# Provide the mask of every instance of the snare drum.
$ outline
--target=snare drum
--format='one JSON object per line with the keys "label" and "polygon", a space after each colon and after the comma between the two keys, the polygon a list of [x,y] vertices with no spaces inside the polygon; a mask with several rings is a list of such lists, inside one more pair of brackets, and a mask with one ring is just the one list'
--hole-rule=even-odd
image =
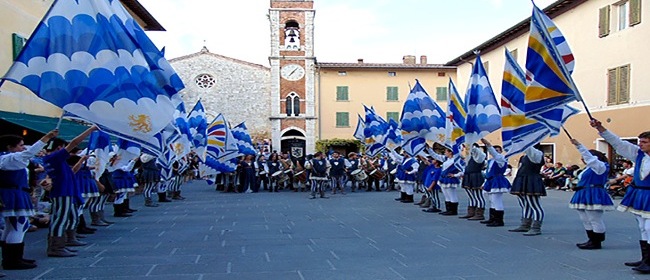
{"label": "snare drum", "polygon": [[352,177],[353,177],[355,181],[362,181],[366,180],[368,176],[367,175],[365,171],[361,169],[356,169],[358,170],[355,170],[350,173]]}
{"label": "snare drum", "polygon": [[307,173],[303,170],[294,174],[294,176],[295,180],[299,182],[304,183],[307,181]]}
{"label": "snare drum", "polygon": [[287,181],[289,178],[289,176],[285,173],[282,171],[277,171],[272,174],[272,178],[276,180],[277,180],[278,183],[281,183]]}
{"label": "snare drum", "polygon": [[386,174],[380,170],[379,169],[375,169],[368,175],[378,180],[382,180],[385,176]]}
{"label": "snare drum", "polygon": [[390,171],[391,176],[392,175],[395,175],[397,171],[397,168],[394,168],[394,169]]}

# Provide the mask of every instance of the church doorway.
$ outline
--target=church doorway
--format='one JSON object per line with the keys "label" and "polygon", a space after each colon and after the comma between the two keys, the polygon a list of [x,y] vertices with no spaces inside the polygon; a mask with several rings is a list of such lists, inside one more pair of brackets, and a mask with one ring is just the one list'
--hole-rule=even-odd
{"label": "church doorway", "polygon": [[286,152],[290,154],[292,158],[297,159],[302,159],[306,156],[305,152],[306,150],[306,146],[305,135],[301,132],[295,129],[290,129],[282,134],[281,141],[281,149],[280,149],[282,153]]}

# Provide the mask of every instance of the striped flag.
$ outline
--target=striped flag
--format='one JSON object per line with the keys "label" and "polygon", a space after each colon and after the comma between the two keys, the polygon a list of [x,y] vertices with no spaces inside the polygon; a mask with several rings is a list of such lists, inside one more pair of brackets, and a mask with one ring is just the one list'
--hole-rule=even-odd
{"label": "striped flag", "polygon": [[247,130],[245,122],[243,122],[233,128],[232,131],[233,136],[236,140],[237,148],[238,146],[238,151],[240,155],[256,155],[257,153],[252,143],[251,137]]}
{"label": "striped flag", "polygon": [[365,124],[363,118],[358,113],[358,120],[357,125],[355,131],[353,135],[354,138],[362,142],[365,142],[365,138],[364,134]]}
{"label": "striped flag", "polygon": [[465,123],[467,115],[465,109],[465,105],[458,92],[452,80],[449,80],[448,103],[448,108],[446,116],[446,141],[445,145],[452,150],[454,154],[459,154],[462,145],[465,141],[465,133],[462,127],[465,127]]}
{"label": "striped flag", "polygon": [[[527,116],[539,115],[557,108],[563,108],[564,105],[576,100],[581,100],[577,87],[572,79],[570,70],[573,66],[573,57],[566,41],[560,31],[552,22],[537,6],[534,5],[531,21],[526,63],[528,86],[525,93],[525,111]],[[544,118],[551,118],[551,122],[558,123],[562,121],[561,109],[554,114],[546,114]],[[550,126],[552,135],[559,133],[560,127]],[[553,25],[548,26],[549,22]]]}
{"label": "striped flag", "polygon": [[384,140],[386,132],[388,129],[388,123],[380,116],[375,113],[374,109],[369,108],[364,105],[365,115],[365,119],[364,123],[365,125],[364,132],[366,151],[365,149],[366,154],[373,157],[378,154],[386,148],[383,145]]}
{"label": "striped flag", "polygon": [[207,132],[208,137],[207,154],[215,159],[217,159],[225,155],[225,154],[238,151],[238,147],[230,129],[228,122],[222,114],[218,114],[212,122],[208,127]]}
{"label": "striped flag", "polygon": [[477,54],[476,60],[473,66],[472,72],[465,98],[467,115],[466,121],[464,129],[465,133],[465,140],[468,145],[475,143],[490,133],[501,128],[501,112],[497,102],[492,88],[481,60],[480,55]]}
{"label": "striped flag", "polygon": [[205,159],[206,150],[207,148],[207,127],[208,125],[205,110],[200,99],[199,99],[187,117],[187,121],[188,120],[192,144],[194,146],[194,150],[201,160]]}
{"label": "striped flag", "polygon": [[403,140],[402,147],[410,156],[414,156],[419,153],[425,148],[426,140],[436,141],[443,144],[446,137],[446,124],[445,113],[431,97],[427,93],[417,79],[415,84],[411,90],[404,104],[400,121],[400,127]]}

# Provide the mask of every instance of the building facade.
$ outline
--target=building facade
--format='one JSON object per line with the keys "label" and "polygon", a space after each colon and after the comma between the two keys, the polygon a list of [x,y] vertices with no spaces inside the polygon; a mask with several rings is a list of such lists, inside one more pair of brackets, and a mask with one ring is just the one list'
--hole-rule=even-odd
{"label": "building facade", "polygon": [[245,121],[249,132],[253,138],[258,139],[270,138],[268,134],[271,129],[269,118],[271,110],[270,69],[267,67],[212,53],[205,47],[199,52],[169,60],[171,64],[185,84],[185,88],[180,92],[188,111],[201,99],[209,122],[221,112],[233,126]]}
{"label": "building facade", "polygon": [[[644,120],[645,113],[650,109],[650,93],[645,89],[650,88],[650,80],[644,77],[650,70],[644,41],[650,37],[650,26],[647,21],[650,17],[650,10],[648,6],[642,6],[640,0],[560,0],[547,7],[545,11],[561,30],[570,46],[575,58],[575,69],[572,76],[587,106],[595,118],[601,120],[607,128],[623,138],[635,143],[640,132],[650,130],[650,126]],[[506,48],[515,54],[519,65],[525,66],[529,26],[529,18],[521,22],[475,48],[480,51],[483,62],[488,65],[489,77],[496,94],[500,96],[502,78],[505,61],[504,52]],[[564,126],[577,139],[590,148],[594,148],[606,153],[615,164],[617,156],[606,142],[588,124],[589,119],[582,104],[575,102],[570,105],[583,111],[579,114],[570,118]],[[566,135],[562,135],[544,140],[545,153],[553,157],[556,162],[581,165],[580,157]],[[471,63],[475,56],[469,51],[447,63],[448,66],[458,66],[459,85],[466,85],[471,71]],[[495,132],[488,137],[500,144],[502,135]]]}
{"label": "building facade", "polygon": [[403,57],[403,63],[380,64],[376,63],[365,63],[361,58],[355,63],[319,63],[317,69],[318,123],[317,134],[319,139],[351,139],[357,124],[358,116],[365,117],[363,105],[374,107],[375,111],[386,120],[393,119],[399,122],[403,105],[410,91],[410,87],[418,80],[432,98],[446,111],[447,87],[450,79],[456,80],[456,67],[437,64],[429,64],[426,56],[421,56],[418,64],[415,56],[408,55]]}
{"label": "building facade", "polygon": [[271,71],[271,136],[274,150],[290,152],[294,157],[302,157],[314,151],[316,138],[316,123],[315,73],[316,61],[314,54],[314,23],[315,11],[313,7],[313,0],[270,0],[269,18],[271,31],[271,49],[269,60]]}

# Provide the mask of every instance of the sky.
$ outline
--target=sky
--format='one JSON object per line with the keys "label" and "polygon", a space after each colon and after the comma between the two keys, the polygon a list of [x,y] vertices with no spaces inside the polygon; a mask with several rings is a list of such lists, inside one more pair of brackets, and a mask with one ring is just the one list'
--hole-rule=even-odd
{"label": "sky", "polygon": [[[532,12],[531,0],[314,0],[315,15],[315,55],[319,62],[356,62],[358,58],[371,63],[401,63],[403,55],[427,56],[429,63],[445,63],[468,51],[530,16]],[[267,66],[270,52],[270,26],[267,17],[271,0],[139,0],[145,7],[165,28],[166,32],[147,32],[159,49],[165,47],[166,57],[170,59],[198,52],[204,45],[213,53]],[[535,0],[538,7],[543,8],[557,0]]]}

